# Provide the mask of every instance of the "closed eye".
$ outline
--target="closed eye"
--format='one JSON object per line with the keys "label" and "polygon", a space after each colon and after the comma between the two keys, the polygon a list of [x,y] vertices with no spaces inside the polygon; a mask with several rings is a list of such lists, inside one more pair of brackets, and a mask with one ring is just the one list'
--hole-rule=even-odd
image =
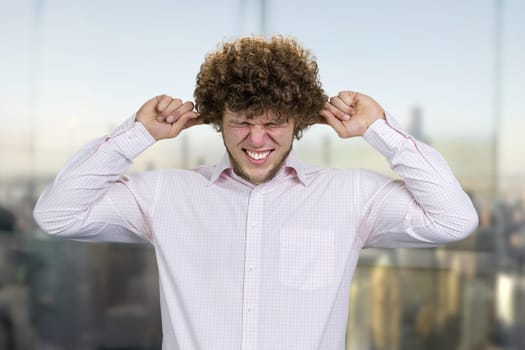
{"label": "closed eye", "polygon": [[233,127],[244,127],[249,126],[249,123],[247,122],[233,121],[229,124]]}
{"label": "closed eye", "polygon": [[284,127],[288,125],[288,120],[283,120],[281,121],[276,121],[265,123],[265,126],[268,127],[273,128]]}

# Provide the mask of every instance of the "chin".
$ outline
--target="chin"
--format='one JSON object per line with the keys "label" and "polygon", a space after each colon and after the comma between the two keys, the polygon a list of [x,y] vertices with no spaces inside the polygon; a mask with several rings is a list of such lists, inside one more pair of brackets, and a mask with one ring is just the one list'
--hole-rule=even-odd
{"label": "chin", "polygon": [[278,169],[271,169],[266,172],[266,173],[258,175],[249,175],[248,178],[249,181],[254,184],[261,184],[267,182],[271,180],[275,177],[276,174]]}

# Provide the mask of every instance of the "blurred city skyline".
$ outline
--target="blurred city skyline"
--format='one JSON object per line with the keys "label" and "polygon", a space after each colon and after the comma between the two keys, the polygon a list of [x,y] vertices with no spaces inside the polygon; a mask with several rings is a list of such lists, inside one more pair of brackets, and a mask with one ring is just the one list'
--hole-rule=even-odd
{"label": "blurred city skyline", "polygon": [[[162,348],[158,282],[154,252],[149,246],[108,243],[85,244],[43,234],[31,215],[38,195],[57,173],[67,159],[88,141],[111,132],[152,96],[163,93],[191,100],[197,72],[205,56],[223,40],[258,33],[294,36],[317,57],[321,80],[328,96],[349,88],[369,94],[381,103],[411,134],[439,150],[474,203],[481,222],[475,233],[459,243],[434,249],[363,250],[350,291],[347,349],[461,349],[508,350],[525,348],[525,166],[521,152],[525,143],[521,96],[525,88],[525,2],[521,0],[372,0],[364,2],[335,0],[330,3],[308,0],[135,1],[0,0],[0,227],[0,349],[111,349],[131,347],[146,350]],[[313,126],[293,148],[303,161],[339,168],[360,167],[395,176],[384,158],[361,138],[342,140],[327,126]],[[174,167],[190,168],[218,161],[225,151],[219,134],[209,126],[198,126],[174,139],[157,143],[134,160],[131,172]]]}
{"label": "blurred city skyline", "polygon": [[[258,1],[181,2],[177,1],[105,1],[74,2],[51,0],[9,2],[0,0],[2,46],[0,52],[3,62],[0,72],[2,77],[0,117],[3,121],[0,136],[1,178],[18,177],[33,171],[39,176],[52,174],[83,144],[108,132],[126,119],[147,99],[156,94],[165,93],[191,100],[196,75],[206,53],[212,51],[219,42],[242,35],[258,34],[263,26],[266,35],[281,34],[295,37],[316,56],[320,67],[320,77],[327,94],[332,95],[343,89],[353,89],[370,94],[408,128],[413,108],[422,108],[424,132],[436,143],[471,144],[485,143],[489,152],[494,130],[494,65],[497,59],[494,49],[496,1],[375,1],[366,2],[336,1],[327,6],[315,1],[266,1],[266,23],[261,26]],[[503,176],[525,176],[525,163],[517,149],[525,146],[521,131],[525,125],[520,106],[520,92],[525,91],[524,63],[525,5],[522,1],[502,1],[501,97],[499,151],[499,170]],[[184,141],[190,145],[190,164],[216,161],[223,153],[220,136],[207,125],[187,132]],[[147,151],[141,170],[149,166],[168,167],[180,164],[182,138],[165,142]],[[304,160],[315,160],[318,156],[305,151],[318,149],[327,137],[338,145],[337,136],[325,127],[312,127],[295,147]],[[343,155],[333,155],[332,166],[348,165]],[[491,156],[477,158],[486,164],[477,164],[483,168],[493,166]],[[361,141],[351,141],[347,147],[333,149],[350,149]]]}

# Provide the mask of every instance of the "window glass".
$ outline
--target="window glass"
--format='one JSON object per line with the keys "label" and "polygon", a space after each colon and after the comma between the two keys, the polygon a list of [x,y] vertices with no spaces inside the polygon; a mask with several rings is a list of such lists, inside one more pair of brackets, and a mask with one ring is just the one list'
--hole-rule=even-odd
{"label": "window glass", "polygon": [[[518,0],[446,1],[322,1],[302,0],[140,1],[136,0],[92,1],[38,0],[12,2],[0,0],[0,102],[0,349],[161,349],[161,335],[158,283],[154,252],[146,246],[111,244],[87,244],[53,238],[40,231],[32,218],[32,208],[40,193],[74,152],[91,140],[106,135],[132,115],[149,97],[164,93],[192,101],[196,74],[205,56],[222,41],[242,35],[280,34],[298,39],[317,59],[324,89],[330,97],[342,90],[356,90],[373,96],[411,134],[440,151],[472,199],[481,218],[478,230],[464,241],[434,249],[406,250],[364,250],[350,291],[347,349],[492,349],[525,348],[525,175],[522,94],[525,89],[525,4]],[[362,139],[341,140],[328,126],[313,126],[295,146],[299,159],[335,168],[362,167],[395,177],[385,160]],[[220,134],[208,126],[201,126],[173,140],[157,143],[135,160],[131,172],[171,168],[191,168],[219,161],[224,151]]]}

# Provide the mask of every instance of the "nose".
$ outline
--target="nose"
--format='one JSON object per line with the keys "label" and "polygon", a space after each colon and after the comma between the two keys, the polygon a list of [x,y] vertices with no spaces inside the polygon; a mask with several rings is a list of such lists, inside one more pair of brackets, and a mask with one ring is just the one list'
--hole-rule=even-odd
{"label": "nose", "polygon": [[265,126],[257,124],[251,126],[249,138],[252,145],[252,146],[257,147],[263,147],[266,142],[267,132]]}

